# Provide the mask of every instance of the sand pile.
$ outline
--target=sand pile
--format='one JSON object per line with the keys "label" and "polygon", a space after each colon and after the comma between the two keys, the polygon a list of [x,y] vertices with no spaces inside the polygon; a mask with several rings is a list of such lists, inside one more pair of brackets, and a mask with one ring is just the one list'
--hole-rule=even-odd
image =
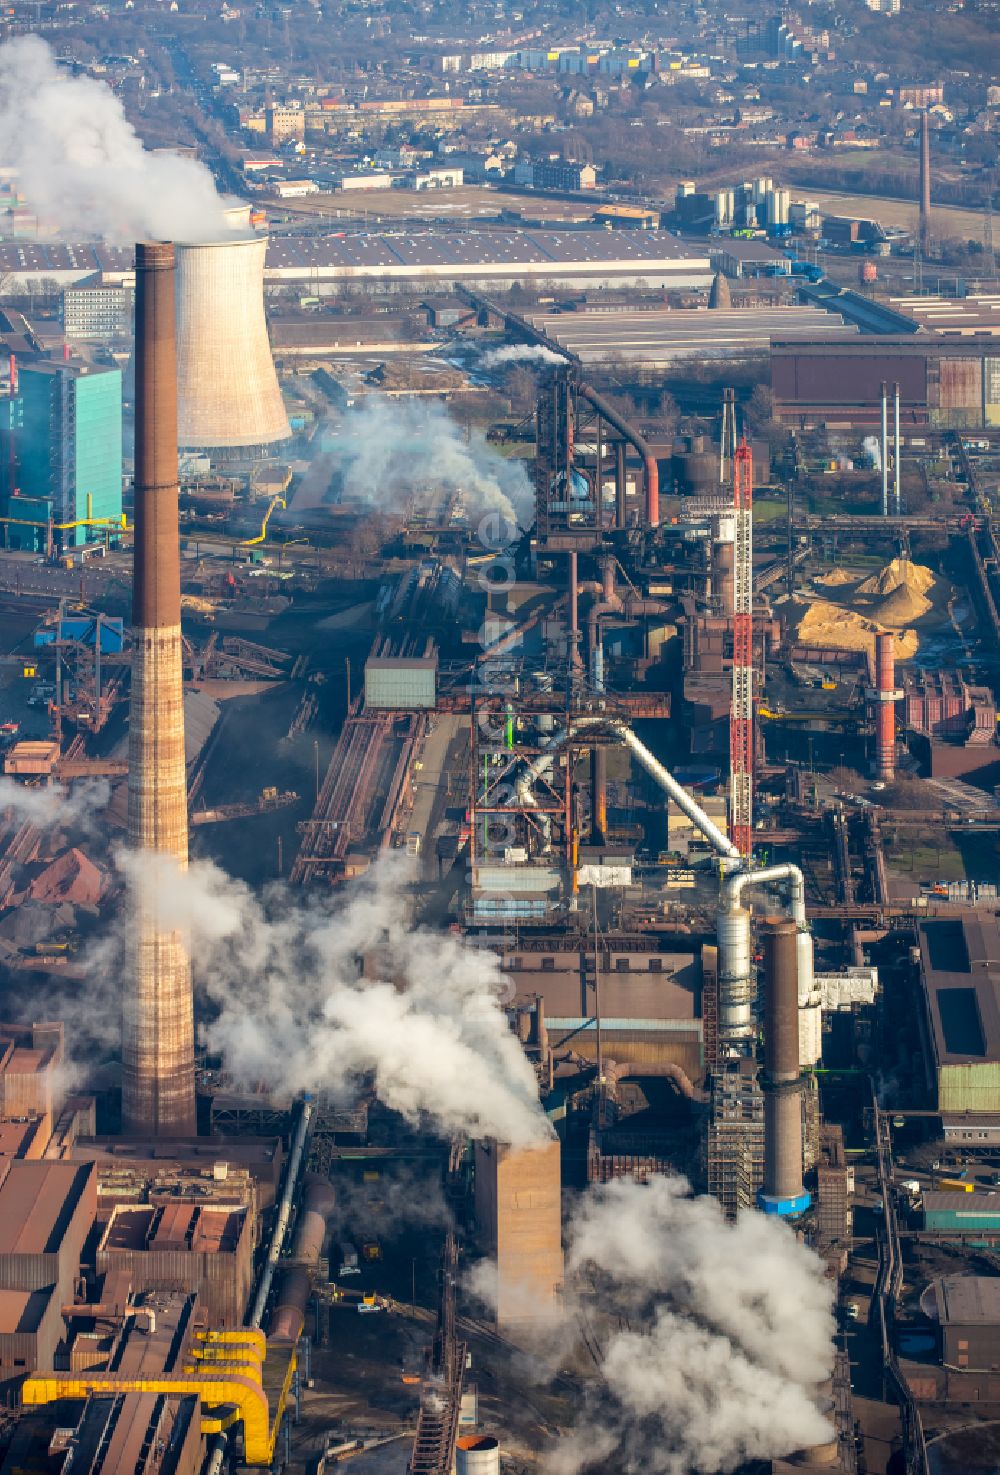
{"label": "sand pile", "polygon": [[[812,602],[805,611],[796,631],[797,644],[851,652],[874,652],[875,635],[884,629],[881,624],[854,611],[821,599]],[[910,630],[897,634],[896,655],[899,660],[910,659],[916,654],[919,642],[916,633]]]}
{"label": "sand pile", "polygon": [[914,623],[933,608],[931,601],[906,582],[896,587],[892,593],[875,607],[874,614],[881,624],[891,628],[899,629]]}
{"label": "sand pile", "polygon": [[895,558],[876,575],[872,575],[858,586],[858,594],[884,597],[890,595],[899,588],[903,586],[922,596],[932,589],[936,581],[933,572],[928,568],[904,558]]}
{"label": "sand pile", "polygon": [[822,586],[831,587],[854,583],[858,576],[842,568],[835,568],[827,573],[815,579],[815,583]]}

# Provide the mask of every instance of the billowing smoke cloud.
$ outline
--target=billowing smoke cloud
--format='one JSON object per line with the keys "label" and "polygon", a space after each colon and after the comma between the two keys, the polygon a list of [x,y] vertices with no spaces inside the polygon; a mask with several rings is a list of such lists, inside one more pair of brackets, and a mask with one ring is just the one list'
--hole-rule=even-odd
{"label": "billowing smoke cloud", "polygon": [[57,65],[49,46],[37,36],[23,36],[0,47],[0,157],[6,165],[18,168],[20,189],[41,218],[62,233],[125,243],[144,238],[194,240],[212,239],[227,232],[224,207],[209,170],[200,162],[168,153],[148,153],[125,116],[122,106],[108,86],[88,76],[73,77]]}
{"label": "billowing smoke cloud", "polygon": [[567,363],[566,357],[541,345],[509,345],[487,351],[481,359],[482,366],[488,368],[505,366],[516,363],[525,362],[554,363]]}
{"label": "billowing smoke cloud", "polygon": [[440,1178],[431,1168],[419,1173],[407,1164],[379,1164],[377,1182],[353,1183],[345,1174],[337,1175],[336,1200],[327,1220],[333,1235],[354,1238],[371,1235],[381,1238],[390,1238],[406,1228],[445,1229],[453,1226],[453,1216],[444,1195]]}
{"label": "billowing smoke cloud", "polygon": [[68,789],[61,786],[29,787],[7,777],[0,777],[0,815],[7,810],[21,823],[30,823],[42,829],[78,830],[93,834],[95,817],[109,802],[111,785],[105,780],[90,780]]}
{"label": "billowing smoke cloud", "polygon": [[506,459],[495,452],[477,431],[467,440],[441,404],[388,400],[369,395],[358,408],[346,413],[337,436],[336,451],[342,465],[344,491],[349,497],[373,504],[384,511],[398,511],[413,493],[438,489],[444,494],[461,493],[471,518],[493,512],[525,529],[533,519],[534,495],[522,460]]}
{"label": "billowing smoke cloud", "polygon": [[167,858],[126,852],[119,859],[128,883],[151,879],[157,898],[159,927],[187,931],[196,981],[218,1012],[206,1031],[209,1048],[221,1054],[228,1070],[243,1086],[264,1083],[278,1095],[320,1089],[347,1096],[360,1081],[371,1078],[381,1101],[413,1122],[428,1124],[441,1132],[496,1136],[521,1146],[547,1139],[552,1132],[540,1107],[535,1076],[507,1022],[502,1004],[510,989],[493,955],[468,948],[455,936],[412,927],[408,913],[406,858],[388,857],[350,890],[342,904],[300,902],[282,886],[260,898],[207,861],[197,861],[183,874]]}
{"label": "billowing smoke cloud", "polygon": [[653,1177],[646,1186],[629,1179],[592,1189],[579,1199],[569,1225],[562,1327],[544,1327],[542,1345],[562,1364],[569,1340],[584,1326],[600,1366],[577,1426],[552,1451],[545,1465],[557,1475],[581,1475],[613,1468],[617,1475],[706,1475],[732,1471],[747,1460],[774,1458],[829,1440],[832,1430],[816,1406],[816,1386],[830,1376],[833,1357],[831,1291],[819,1259],[780,1222],[751,1212],[727,1224],[715,1199],[693,1196],[682,1177]]}

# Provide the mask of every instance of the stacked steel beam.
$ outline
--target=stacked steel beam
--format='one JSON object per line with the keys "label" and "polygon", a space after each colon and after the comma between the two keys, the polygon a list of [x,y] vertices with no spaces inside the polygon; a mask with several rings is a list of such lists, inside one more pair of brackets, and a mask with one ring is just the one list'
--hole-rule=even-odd
{"label": "stacked steel beam", "polygon": [[162,919],[162,899],[167,877],[152,857],[179,871],[187,868],[188,828],[183,705],[179,554],[176,345],[173,245],[143,242],[136,247],[135,454],[135,506],[133,608],[134,643],[129,730],[128,843],[141,857],[132,877],[123,1026],[123,1130],[138,1134],[193,1135],[196,1131],[193,1011],[190,965],[183,934]]}

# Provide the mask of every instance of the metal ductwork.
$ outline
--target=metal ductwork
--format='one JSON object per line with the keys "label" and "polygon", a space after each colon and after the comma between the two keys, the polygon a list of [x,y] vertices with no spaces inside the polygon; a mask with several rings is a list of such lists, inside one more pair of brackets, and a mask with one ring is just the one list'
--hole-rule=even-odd
{"label": "metal ductwork", "polygon": [[642,459],[644,470],[645,520],[649,527],[659,526],[659,491],[658,468],[655,456],[651,448],[642,436],[606,399],[588,384],[581,383],[578,391],[604,418],[615,429],[632,445]]}
{"label": "metal ductwork", "polygon": [[790,886],[789,910],[797,932],[797,982],[798,998],[811,992],[813,981],[813,946],[805,911],[805,886],[803,872],[793,864],[783,864],[754,871],[741,871],[727,877],[723,884],[717,920],[719,956],[719,1036],[724,1045],[752,1040],[754,1032],[752,1009],[753,988],[750,914],[743,901],[743,893],[748,888],[786,881]]}

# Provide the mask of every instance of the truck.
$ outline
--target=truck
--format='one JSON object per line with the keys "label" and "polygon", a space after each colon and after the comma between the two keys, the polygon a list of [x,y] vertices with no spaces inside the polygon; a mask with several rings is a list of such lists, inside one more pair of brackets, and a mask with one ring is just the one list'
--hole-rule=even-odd
{"label": "truck", "polygon": [[974,1191],[974,1183],[960,1179],[940,1178],[936,1186],[939,1191],[949,1191],[971,1193]]}
{"label": "truck", "polygon": [[357,1249],[351,1242],[345,1241],[339,1246],[340,1266],[338,1273],[341,1277],[360,1274]]}

